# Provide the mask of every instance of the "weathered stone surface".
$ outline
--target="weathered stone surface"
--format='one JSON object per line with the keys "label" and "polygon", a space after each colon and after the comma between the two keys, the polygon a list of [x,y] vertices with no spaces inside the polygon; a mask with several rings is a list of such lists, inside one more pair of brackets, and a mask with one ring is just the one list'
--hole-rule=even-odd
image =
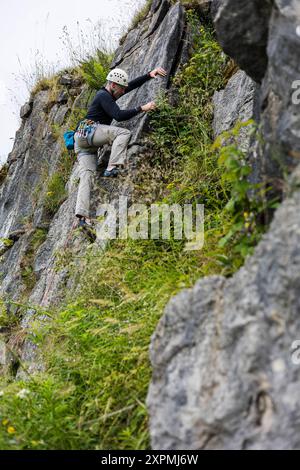
{"label": "weathered stone surface", "polygon": [[[170,77],[170,73],[174,74],[174,63],[178,65],[178,53],[180,49],[185,24],[183,7],[178,3],[169,8],[169,4],[166,0],[162,0],[159,8],[153,17],[148,16],[145,22],[150,24],[143,34],[139,30],[144,31],[145,27],[144,21],[139,25],[138,30],[129,34],[129,38],[124,43],[117,51],[112,67],[118,66],[129,72],[131,78],[144,74],[158,66],[164,67],[167,72],[167,77],[163,78],[152,79],[141,87],[135,90],[118,100],[119,106],[123,109],[130,109],[148,102],[154,100],[160,91],[167,88]],[[127,122],[121,125],[131,130],[133,134],[132,142],[137,141],[140,134],[147,122],[149,116],[141,114]],[[132,34],[138,35],[132,42]]]}
{"label": "weathered stone surface", "polygon": [[299,214],[300,194],[298,189],[278,210],[270,229],[258,246],[253,257],[230,279],[215,276],[199,280],[193,289],[183,291],[170,301],[152,339],[151,348],[151,358],[154,369],[152,383],[149,390],[148,403],[151,419],[152,448],[157,449],[300,449],[299,421],[300,417],[299,367],[292,362],[291,351],[292,342],[300,338],[299,296],[300,286],[300,218]]}
{"label": "weathered stone surface", "polygon": [[57,102],[60,104],[64,104],[67,103],[68,99],[68,93],[64,90],[62,90],[59,94],[57,98]]}
{"label": "weathered stone surface", "polygon": [[263,139],[262,148],[257,150],[260,178],[272,186],[273,192],[278,193],[282,192],[284,174],[291,172],[299,162],[300,142],[300,121],[299,106],[297,98],[297,84],[300,74],[300,67],[298,57],[300,42],[299,28],[300,20],[300,14],[299,3],[294,0],[261,1],[257,0],[252,2],[232,0],[222,0],[215,18],[215,23],[219,40],[224,49],[253,79],[262,83],[259,106],[261,118],[261,132]]}
{"label": "weathered stone surface", "polygon": [[[256,249],[255,253],[232,278],[210,277],[199,280],[193,289],[183,291],[169,302],[151,342],[151,358],[153,365],[153,376],[147,399],[151,420],[152,445],[154,449],[300,449],[299,420],[300,416],[299,381],[299,367],[292,359],[292,343],[300,338],[299,302],[300,232],[299,206],[300,202],[300,166],[290,176],[289,196],[277,211],[270,229]],[[253,116],[259,122],[263,145],[254,149],[256,177],[269,181],[275,186],[285,172],[292,171],[299,157],[300,133],[299,108],[294,95],[299,74],[299,62],[297,58],[300,36],[299,32],[300,14],[299,3],[291,0],[268,2],[243,2],[224,0],[215,3],[215,20],[220,41],[224,48],[253,79],[262,83],[261,89],[243,72],[235,73],[225,89],[214,95],[215,110],[214,129],[216,135],[232,127],[237,119],[245,120]],[[241,137],[241,145],[250,144]]]}
{"label": "weathered stone surface", "polygon": [[274,6],[270,22],[268,48],[268,69],[262,84],[261,104],[262,112],[262,131],[265,143],[262,153],[265,173],[271,180],[274,187],[281,187],[284,174],[289,172],[299,163],[300,141],[300,120],[299,105],[296,94],[298,81],[300,76],[299,50],[300,44],[300,36],[298,30],[300,23],[300,12],[299,1],[281,1],[277,0]]}
{"label": "weathered stone surface", "polygon": [[68,86],[72,86],[73,82],[73,77],[71,75],[65,74],[61,76],[59,80],[59,84],[62,85]]}
{"label": "weathered stone surface", "polygon": [[[228,82],[226,88],[214,94],[213,99],[214,110],[213,129],[215,138],[224,131],[231,130],[238,121],[245,122],[252,119],[259,125],[260,119],[260,86],[255,82],[243,71],[239,70]],[[252,172],[249,178],[251,182],[258,183],[262,181],[262,162],[259,153],[259,143],[256,136],[249,133],[249,128],[245,127],[240,129],[238,140],[239,147],[244,151],[248,162],[252,168]]]}
{"label": "weathered stone surface", "polygon": [[14,358],[9,349],[8,344],[7,346],[7,341],[4,334],[0,334],[0,371],[1,375],[8,374],[10,374],[10,370],[12,366],[14,363]]}
{"label": "weathered stone surface", "polygon": [[216,16],[220,7],[221,7],[223,0],[212,0],[211,5],[211,11],[210,9],[212,19],[214,19]]}
{"label": "weathered stone surface", "polygon": [[6,344],[4,340],[0,338],[0,366],[6,365],[7,361],[7,351]]}
{"label": "weathered stone surface", "polygon": [[29,103],[25,103],[24,106],[21,107],[20,114],[21,119],[28,118],[31,113],[32,109],[32,105]]}
{"label": "weathered stone surface", "polygon": [[230,79],[225,89],[215,93],[213,97],[214,111],[214,119],[213,123],[214,135],[216,137],[223,132],[232,128],[238,120],[239,121],[244,122],[254,117],[255,99],[256,93],[259,88],[257,84],[244,72],[240,70]]}
{"label": "weathered stone surface", "polygon": [[[24,121],[16,136],[14,147],[8,159],[9,170],[8,175],[0,189],[0,237],[12,239],[14,243],[10,249],[6,250],[1,259],[1,294],[11,299],[17,300],[26,290],[21,274],[21,266],[24,255],[28,250],[30,242],[29,234],[38,227],[45,223],[49,225],[50,221],[45,219],[45,213],[41,205],[46,188],[45,183],[47,177],[57,171],[57,166],[62,149],[60,143],[55,140],[52,131],[53,124],[62,125],[66,115],[71,109],[65,105],[54,104],[48,115],[44,112],[45,106],[49,101],[49,90],[39,92],[33,99],[31,116]],[[51,263],[51,259],[45,259],[45,263]]]}
{"label": "weathered stone surface", "polygon": [[222,0],[221,5],[217,11],[215,18],[215,24],[219,41],[226,53],[235,59],[242,69],[246,71],[248,75],[260,83],[265,74],[267,66],[267,52],[268,28],[272,5],[272,0],[254,0],[250,2],[247,0]]}
{"label": "weathered stone surface", "polygon": [[111,67],[112,68],[119,66],[120,63],[129,52],[133,52],[136,48],[136,47],[140,48],[143,41],[149,37],[160,24],[164,17],[168,11],[170,4],[167,0],[158,0],[157,2],[153,3],[148,14],[144,20],[138,24],[135,28],[128,32],[124,41],[119,47],[116,51]]}

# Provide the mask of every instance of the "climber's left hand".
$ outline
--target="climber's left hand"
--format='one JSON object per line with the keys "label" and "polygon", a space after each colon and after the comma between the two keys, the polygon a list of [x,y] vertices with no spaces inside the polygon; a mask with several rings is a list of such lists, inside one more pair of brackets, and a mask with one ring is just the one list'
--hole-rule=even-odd
{"label": "climber's left hand", "polygon": [[163,77],[164,77],[168,74],[167,73],[163,68],[159,67],[156,68],[150,72],[150,74],[151,78],[155,78],[158,74],[159,75]]}

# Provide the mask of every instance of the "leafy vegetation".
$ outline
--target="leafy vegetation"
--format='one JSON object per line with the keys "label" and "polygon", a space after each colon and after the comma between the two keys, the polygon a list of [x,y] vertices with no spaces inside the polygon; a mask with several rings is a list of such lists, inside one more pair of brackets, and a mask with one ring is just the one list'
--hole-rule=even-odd
{"label": "leafy vegetation", "polygon": [[112,55],[106,53],[98,50],[96,55],[82,62],[81,63],[81,72],[86,82],[92,89],[99,90],[106,82],[106,77],[109,71],[112,59]]}

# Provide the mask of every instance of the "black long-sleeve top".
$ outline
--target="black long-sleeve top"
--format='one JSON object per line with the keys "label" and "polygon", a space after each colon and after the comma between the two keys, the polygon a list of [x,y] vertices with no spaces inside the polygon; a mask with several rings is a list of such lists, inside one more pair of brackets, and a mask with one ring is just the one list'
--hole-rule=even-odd
{"label": "black long-sleeve top", "polygon": [[[116,99],[103,86],[97,93],[89,108],[87,113],[86,118],[102,124],[110,125],[113,119],[117,121],[125,121],[130,119],[138,114],[141,110],[141,106],[133,109],[125,110],[121,110],[116,103]],[[133,80],[129,82],[124,94],[126,94],[142,85],[150,79],[151,79],[150,72]]]}

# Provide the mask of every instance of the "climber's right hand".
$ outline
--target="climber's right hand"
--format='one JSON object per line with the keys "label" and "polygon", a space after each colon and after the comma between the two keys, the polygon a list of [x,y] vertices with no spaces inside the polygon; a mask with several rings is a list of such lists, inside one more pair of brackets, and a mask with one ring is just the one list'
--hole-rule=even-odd
{"label": "climber's right hand", "polygon": [[141,107],[142,111],[144,112],[148,112],[156,109],[156,105],[154,101],[152,101],[142,106]]}

